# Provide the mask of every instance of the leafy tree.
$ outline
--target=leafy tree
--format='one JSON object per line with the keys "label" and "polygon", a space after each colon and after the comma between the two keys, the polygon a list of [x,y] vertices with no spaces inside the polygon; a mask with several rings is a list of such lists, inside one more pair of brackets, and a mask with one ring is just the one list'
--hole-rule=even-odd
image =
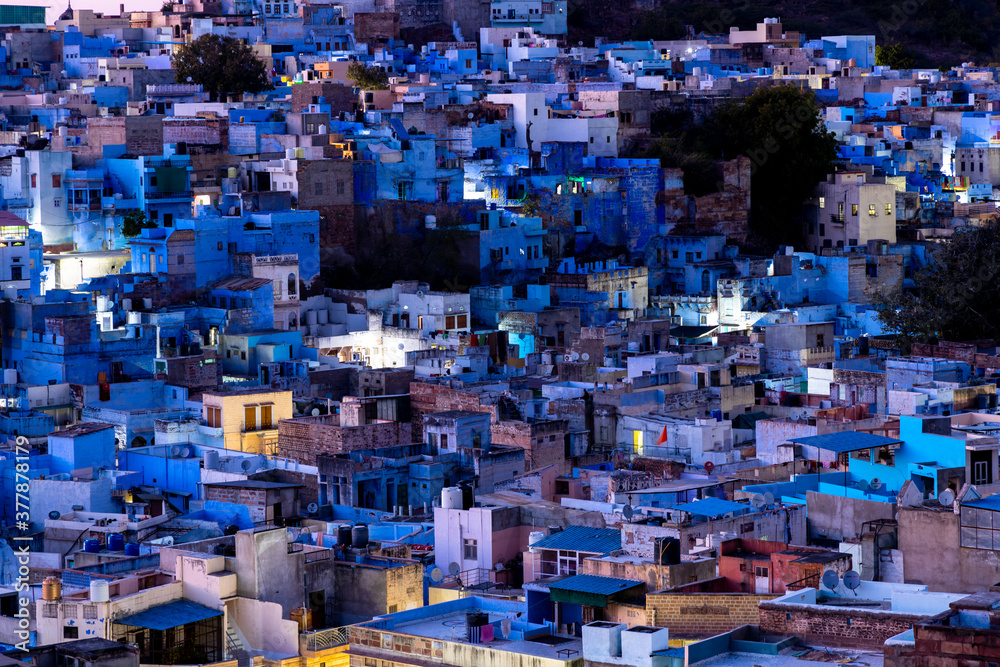
{"label": "leafy tree", "polygon": [[223,94],[259,93],[273,88],[265,65],[255,54],[250,46],[234,38],[212,34],[206,34],[188,44],[178,47],[172,60],[177,81],[201,84],[214,100]]}
{"label": "leafy tree", "polygon": [[349,65],[348,72],[348,77],[354,82],[355,86],[364,90],[385,90],[389,88],[388,77],[388,73],[383,69],[374,65],[368,66],[360,62],[353,62]]}
{"label": "leafy tree", "polygon": [[836,156],[836,140],[825,128],[818,114],[818,106],[812,92],[788,84],[759,89],[743,101],[734,100],[719,107],[700,124],[684,114],[663,114],[653,119],[653,125],[662,135],[651,143],[646,151],[646,157],[658,157],[664,167],[679,167],[685,170],[685,189],[691,194],[699,195],[721,189],[714,162],[743,155],[751,159],[751,236],[767,243],[797,244],[802,238],[800,219],[803,202],[811,196],[815,187],[833,168],[833,161]]}
{"label": "leafy tree", "polygon": [[1000,320],[995,316],[1000,310],[1000,237],[1000,223],[994,218],[981,227],[957,231],[950,241],[943,244],[934,251],[930,264],[914,274],[915,291],[905,293],[898,290],[873,293],[873,302],[879,310],[879,319],[887,330],[895,332],[905,347],[915,341],[926,341],[936,338],[959,341],[1000,338]]}
{"label": "leafy tree", "polygon": [[802,237],[801,221],[802,203],[811,196],[815,188],[833,169],[837,143],[832,134],[827,132],[818,114],[818,108],[813,92],[788,85],[758,89],[742,103],[732,102],[719,108],[705,123],[702,138],[711,154],[730,159],[739,153],[751,159],[751,226],[753,231],[774,242],[796,244]]}
{"label": "leafy tree", "polygon": [[893,69],[910,69],[914,67],[914,59],[908,48],[899,42],[889,42],[888,44],[876,44],[876,65],[883,66],[887,66]]}
{"label": "leafy tree", "polygon": [[144,212],[140,209],[130,209],[123,214],[122,219],[122,233],[125,238],[133,238],[139,236],[143,228],[155,228],[158,226],[156,222],[148,220]]}

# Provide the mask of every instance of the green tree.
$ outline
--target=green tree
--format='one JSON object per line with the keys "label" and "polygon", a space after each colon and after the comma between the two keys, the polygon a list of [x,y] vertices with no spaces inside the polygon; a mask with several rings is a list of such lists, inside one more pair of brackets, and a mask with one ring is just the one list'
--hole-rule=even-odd
{"label": "green tree", "polygon": [[981,227],[957,231],[951,240],[935,248],[929,265],[914,273],[915,291],[906,293],[896,290],[873,293],[873,302],[879,310],[879,318],[885,329],[896,334],[904,346],[937,338],[956,341],[1000,338],[1000,320],[995,316],[1000,310],[1000,237],[1000,223],[994,218]]}
{"label": "green tree", "polygon": [[889,42],[889,43],[876,45],[876,65],[883,66],[887,66],[893,69],[910,69],[914,67],[914,59],[908,48],[899,42]]}
{"label": "green tree", "polygon": [[202,85],[214,101],[224,94],[241,95],[245,93],[259,93],[274,88],[264,64],[256,55],[250,46],[234,38],[212,34],[206,34],[188,44],[178,47],[172,58],[176,81],[183,83],[189,82]]}
{"label": "green tree", "polygon": [[816,185],[832,171],[837,145],[835,138],[825,128],[818,114],[818,105],[812,92],[788,84],[759,89],[742,101],[733,100],[720,106],[700,124],[684,114],[668,113],[653,118],[653,127],[659,130],[660,138],[650,143],[646,157],[658,157],[664,167],[679,167],[685,170],[685,190],[697,196],[722,189],[714,163],[744,155],[751,160],[751,237],[768,244],[798,244],[802,238],[801,223],[802,203],[811,196]]}
{"label": "green tree", "polygon": [[148,220],[144,212],[140,209],[131,209],[122,214],[122,235],[127,238],[133,238],[139,236],[143,228],[156,228],[158,225],[153,221]]}
{"label": "green tree", "polygon": [[348,76],[354,83],[356,87],[365,90],[385,90],[389,88],[388,77],[388,73],[383,69],[374,65],[368,66],[360,62],[353,62],[349,65],[348,72]]}

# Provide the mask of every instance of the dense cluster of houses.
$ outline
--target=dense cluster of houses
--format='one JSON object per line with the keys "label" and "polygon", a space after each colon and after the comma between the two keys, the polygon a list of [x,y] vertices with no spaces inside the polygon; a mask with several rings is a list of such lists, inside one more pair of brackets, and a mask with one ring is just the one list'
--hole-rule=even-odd
{"label": "dense cluster of houses", "polygon": [[[995,215],[1000,173],[1000,70],[965,64],[944,72],[877,66],[874,36],[803,36],[768,18],[754,29],[664,41],[569,44],[567,1],[194,0],[112,15],[71,7],[49,23],[44,8],[0,5],[0,646],[0,665],[454,666],[552,667],[858,664],[905,667],[1000,663],[1000,424],[996,341],[918,343],[904,353],[877,317],[872,294],[914,287],[913,277],[952,234]],[[682,170],[637,156],[652,138],[656,113],[704,114],[775,84],[812,89],[825,127],[838,139],[838,165],[804,205],[803,248],[781,246],[770,256],[747,255],[751,175],[766,153],[719,161],[716,191],[691,195]],[[275,87],[260,94],[215,97],[171,69],[175,49],[206,34],[238,38],[263,61]],[[405,244],[450,255],[421,257],[437,278],[392,280],[361,290],[347,271]],[[386,87],[360,88],[348,72],[359,64],[386,72]]]}

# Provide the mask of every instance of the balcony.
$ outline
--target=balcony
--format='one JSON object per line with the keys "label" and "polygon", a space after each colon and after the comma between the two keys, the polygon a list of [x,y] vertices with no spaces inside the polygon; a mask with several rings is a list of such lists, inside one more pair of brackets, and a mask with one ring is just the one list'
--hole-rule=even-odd
{"label": "balcony", "polygon": [[188,190],[183,191],[173,192],[147,192],[145,195],[146,200],[151,201],[159,201],[164,202],[175,201],[184,202],[189,201],[192,197],[192,191]]}

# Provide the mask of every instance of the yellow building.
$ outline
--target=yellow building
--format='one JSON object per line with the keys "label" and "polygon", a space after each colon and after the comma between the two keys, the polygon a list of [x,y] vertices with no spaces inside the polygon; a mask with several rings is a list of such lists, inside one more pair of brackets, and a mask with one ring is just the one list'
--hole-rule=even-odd
{"label": "yellow building", "polygon": [[276,391],[269,389],[226,392],[204,392],[203,397],[203,430],[205,434],[219,439],[224,448],[258,454],[272,455],[277,452],[278,430],[278,421],[293,417],[292,391]]}

